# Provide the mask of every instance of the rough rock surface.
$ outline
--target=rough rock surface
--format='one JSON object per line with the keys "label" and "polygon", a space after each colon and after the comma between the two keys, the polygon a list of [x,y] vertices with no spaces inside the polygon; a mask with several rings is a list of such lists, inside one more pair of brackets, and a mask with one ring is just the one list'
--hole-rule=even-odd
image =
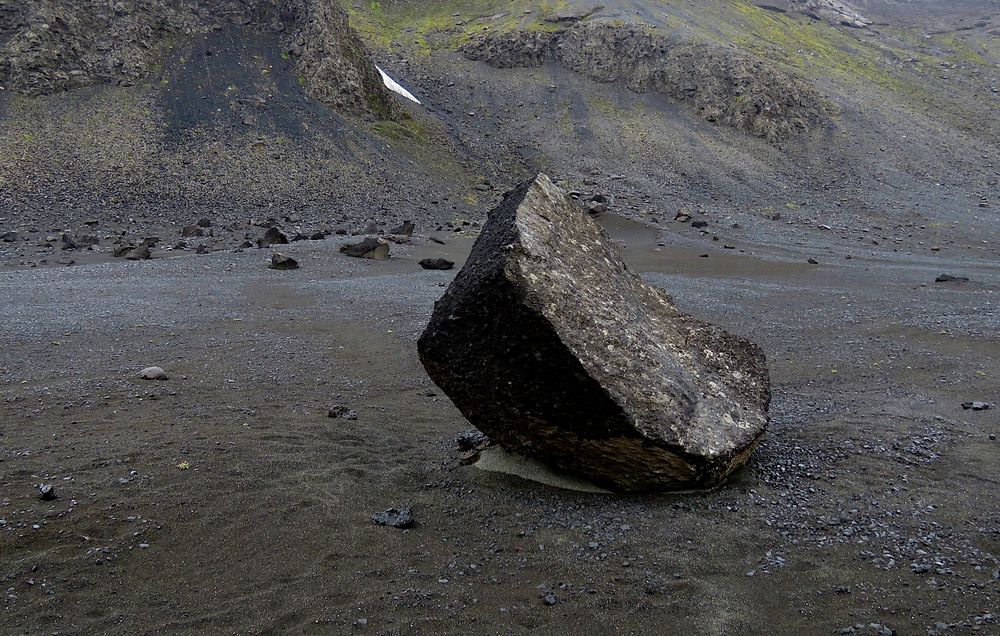
{"label": "rough rock surface", "polygon": [[705,120],[731,127],[771,141],[777,141],[825,125],[829,107],[815,89],[763,60],[702,44],[676,41],[642,26],[598,21],[582,23],[558,33],[519,31],[484,35],[465,44],[461,50],[468,59],[483,61],[499,68],[534,67],[553,62],[600,82],[620,82],[636,93],[656,92],[694,108]]}
{"label": "rough rock surface", "polygon": [[867,18],[857,9],[848,3],[837,0],[791,0],[792,8],[817,19],[823,20],[835,25],[841,25],[856,28],[868,28],[873,22]]}
{"label": "rough rock surface", "polygon": [[690,489],[715,486],[745,461],[766,428],[770,381],[762,351],[755,345],[677,311],[665,293],[648,285],[626,267],[607,235],[543,174],[515,190],[493,211],[467,262],[436,307],[418,345],[421,360],[430,375],[471,422],[502,447],[534,457],[618,490]]}
{"label": "rough rock surface", "polygon": [[71,3],[58,0],[0,0],[0,86],[30,95],[46,94],[99,83],[131,85],[146,77],[170,45],[172,38],[210,31],[231,23],[281,33],[288,53],[295,58],[298,73],[308,93],[316,99],[345,112],[390,119],[401,112],[394,98],[387,92],[365,46],[349,26],[345,12],[336,0],[255,0],[249,3],[235,0],[148,0],[140,1],[81,0]]}

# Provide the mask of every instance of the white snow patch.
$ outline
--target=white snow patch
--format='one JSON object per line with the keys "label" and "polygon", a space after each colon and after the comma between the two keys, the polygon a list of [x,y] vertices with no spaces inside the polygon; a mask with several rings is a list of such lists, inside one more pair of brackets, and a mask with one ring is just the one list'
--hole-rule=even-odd
{"label": "white snow patch", "polygon": [[376,68],[379,72],[386,87],[390,90],[418,104],[422,103],[408,91],[400,85],[388,75],[379,67],[376,64]]}

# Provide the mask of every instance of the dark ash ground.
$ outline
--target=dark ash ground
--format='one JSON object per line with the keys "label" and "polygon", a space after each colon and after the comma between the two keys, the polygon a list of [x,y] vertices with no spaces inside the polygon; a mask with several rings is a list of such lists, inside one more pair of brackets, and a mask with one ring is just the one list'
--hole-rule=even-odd
{"label": "dark ash ground", "polygon": [[[981,56],[995,51],[994,23],[973,27],[991,4],[977,1],[961,14],[928,2],[925,30],[946,33],[916,40],[906,86],[847,81],[844,68],[811,78],[842,110],[830,129],[774,145],[711,124],[664,98],[588,81],[562,68],[499,70],[470,62],[445,45],[424,53],[379,49],[382,64],[426,102],[407,124],[357,124],[309,101],[268,35],[227,28],[193,38],[144,86],[84,89],[47,98],[0,97],[0,234],[17,233],[0,256],[0,633],[492,633],[901,634],[1000,634],[999,410],[962,410],[964,401],[1000,402],[1000,295],[996,68],[934,47],[964,36]],[[609,194],[612,211],[601,219],[636,270],[673,293],[680,309],[759,342],[768,355],[774,386],[771,430],[747,468],[725,487],[709,494],[627,497],[562,490],[461,464],[455,436],[469,426],[421,370],[414,343],[453,273],[420,270],[419,259],[442,256],[462,264],[486,211],[507,187],[542,169],[584,195]],[[348,235],[275,247],[300,261],[296,272],[267,270],[271,250],[239,247],[260,238],[269,219],[289,232],[384,230],[415,218],[417,235],[384,263],[348,258],[337,251]],[[718,20],[717,4],[607,2],[610,19],[636,16],[683,33],[686,19]],[[891,25],[853,36],[872,48],[902,46],[916,17],[895,3],[870,1],[862,7]],[[432,35],[504,21],[489,3],[459,2]],[[113,245],[156,235],[151,261],[123,262],[109,255]],[[372,524],[373,512],[410,505],[418,525],[406,532]],[[842,32],[794,21],[806,33],[846,46]],[[356,8],[351,15],[377,50],[383,34]],[[62,249],[61,233],[99,238],[95,248]],[[213,222],[207,236],[181,238],[179,230],[205,216]],[[168,370],[165,383],[134,379],[149,364]],[[326,417],[334,403],[357,411],[357,421]],[[681,209],[707,224],[702,230],[672,219]],[[54,484],[57,500],[40,500],[39,483]],[[793,68],[806,76],[829,58]],[[969,282],[934,282],[940,274],[967,277]]]}

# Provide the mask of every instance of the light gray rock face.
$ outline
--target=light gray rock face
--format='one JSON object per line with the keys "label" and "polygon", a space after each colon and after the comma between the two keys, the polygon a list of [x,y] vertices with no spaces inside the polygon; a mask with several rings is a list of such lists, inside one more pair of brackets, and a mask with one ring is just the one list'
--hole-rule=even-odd
{"label": "light gray rock face", "polygon": [[812,17],[837,25],[841,25],[860,29],[867,28],[873,23],[854,7],[847,3],[839,0],[791,0],[793,8]]}
{"label": "light gray rock face", "polygon": [[666,293],[647,284],[629,270],[605,232],[543,174],[515,190],[493,211],[467,262],[437,306],[418,344],[421,359],[429,374],[473,424],[506,449],[523,453],[617,490],[663,490],[713,487],[744,463],[766,429],[770,391],[765,357],[758,346],[677,311]]}

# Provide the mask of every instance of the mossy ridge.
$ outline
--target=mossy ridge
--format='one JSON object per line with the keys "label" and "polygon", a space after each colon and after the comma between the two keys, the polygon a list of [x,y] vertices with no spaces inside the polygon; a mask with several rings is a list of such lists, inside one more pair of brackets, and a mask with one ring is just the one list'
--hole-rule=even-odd
{"label": "mossy ridge", "polygon": [[438,49],[456,49],[475,35],[487,29],[493,32],[504,32],[520,29],[539,31],[557,31],[558,25],[547,22],[543,18],[569,6],[567,0],[515,0],[506,2],[498,0],[448,0],[441,2],[422,2],[407,0],[395,2],[381,2],[374,0],[360,4],[345,0],[344,5],[350,17],[351,24],[370,46],[384,50],[400,50],[412,55],[427,56]]}

